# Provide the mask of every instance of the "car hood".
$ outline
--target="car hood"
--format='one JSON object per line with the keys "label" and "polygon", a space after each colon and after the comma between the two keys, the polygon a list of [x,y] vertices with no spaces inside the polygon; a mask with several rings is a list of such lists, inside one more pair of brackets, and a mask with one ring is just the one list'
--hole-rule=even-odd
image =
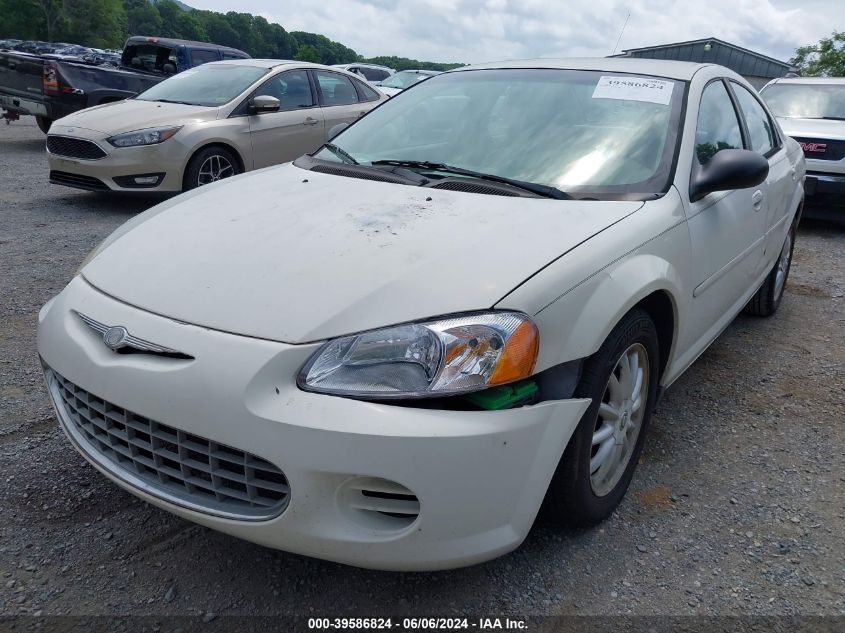
{"label": "car hood", "polygon": [[108,135],[166,125],[183,125],[190,122],[216,120],[218,108],[214,107],[194,106],[146,101],[132,99],[123,101],[100,105],[73,113],[55,122],[61,128],[78,127],[101,132]]}
{"label": "car hood", "polygon": [[845,138],[845,121],[821,119],[783,118],[779,117],[778,122],[785,133],[790,136],[796,136],[806,138],[818,137],[823,138]]}
{"label": "car hood", "polygon": [[421,318],[490,307],[548,263],[641,207],[643,202],[565,201],[475,194],[376,182],[311,172],[286,163],[207,186],[161,205],[130,221],[135,227],[116,239],[91,260],[81,273],[93,286],[126,303],[177,320],[229,332],[290,343],[308,342]]}

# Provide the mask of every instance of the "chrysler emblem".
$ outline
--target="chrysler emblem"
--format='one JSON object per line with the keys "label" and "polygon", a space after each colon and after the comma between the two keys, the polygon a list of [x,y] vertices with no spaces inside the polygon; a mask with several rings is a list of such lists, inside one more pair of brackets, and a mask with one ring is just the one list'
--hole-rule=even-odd
{"label": "chrysler emblem", "polygon": [[126,340],[128,333],[127,329],[121,326],[114,326],[107,329],[103,335],[103,341],[107,347],[113,350],[116,350],[122,347],[126,344]]}
{"label": "chrysler emblem", "polygon": [[99,335],[106,346],[113,351],[123,350],[154,354],[160,354],[176,358],[192,359],[193,357],[178,351],[132,335],[128,331],[124,326],[109,326],[79,312],[74,311],[86,325]]}

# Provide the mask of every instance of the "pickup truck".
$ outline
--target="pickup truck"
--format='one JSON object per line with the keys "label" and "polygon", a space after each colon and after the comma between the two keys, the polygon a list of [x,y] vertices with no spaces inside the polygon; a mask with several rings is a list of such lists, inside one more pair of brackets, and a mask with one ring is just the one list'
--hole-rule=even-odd
{"label": "pickup truck", "polygon": [[211,61],[248,58],[247,54],[239,50],[208,43],[154,37],[134,36],[126,40],[119,67],[100,66],[80,61],[71,61],[14,51],[0,51],[0,108],[6,111],[1,117],[14,121],[21,115],[34,115],[41,131],[47,133],[53,121],[81,109],[128,98],[174,74]]}
{"label": "pickup truck", "polygon": [[807,172],[804,182],[805,200],[805,217],[815,217],[834,221],[845,225],[845,77],[796,77],[775,79],[763,88],[761,95],[779,121],[783,131],[799,143],[805,155]]}

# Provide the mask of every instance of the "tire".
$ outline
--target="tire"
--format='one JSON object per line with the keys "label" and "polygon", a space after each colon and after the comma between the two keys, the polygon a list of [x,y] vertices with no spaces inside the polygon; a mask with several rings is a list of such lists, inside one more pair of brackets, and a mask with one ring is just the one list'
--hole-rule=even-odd
{"label": "tire", "polygon": [[778,259],[764,282],[743,310],[748,314],[763,317],[769,317],[777,311],[782,300],[788,276],[791,266],[792,256],[794,248],[795,226],[793,225],[790,229],[785,239]]}
{"label": "tire", "polygon": [[201,150],[194,155],[188,164],[183,180],[183,190],[185,191],[241,173],[240,163],[231,151],[221,146],[210,146]]}
{"label": "tire", "polygon": [[[653,410],[657,388],[659,360],[658,336],[653,322],[645,310],[635,309],[628,314],[613,330],[596,353],[585,361],[581,378],[572,397],[591,398],[592,402],[569,441],[548,490],[544,505],[544,516],[557,523],[573,527],[583,527],[597,524],[609,516],[621,501],[630,483],[640,455]],[[631,353],[636,355],[644,384],[637,390],[635,386],[628,395],[627,404],[614,408],[626,381],[622,375],[623,363],[631,367]],[[595,463],[610,464],[610,460],[617,460],[603,476],[603,465],[593,472]],[[608,409],[622,410],[614,423]],[[607,435],[609,428],[612,434],[594,445],[594,440]],[[611,387],[611,375],[617,380],[617,388]],[[636,407],[636,398],[629,397],[638,392],[640,404]],[[599,458],[602,451],[610,455],[603,461]]]}
{"label": "tire", "polygon": [[45,134],[48,134],[51,127],[53,121],[45,117],[37,116],[35,117],[38,128]]}

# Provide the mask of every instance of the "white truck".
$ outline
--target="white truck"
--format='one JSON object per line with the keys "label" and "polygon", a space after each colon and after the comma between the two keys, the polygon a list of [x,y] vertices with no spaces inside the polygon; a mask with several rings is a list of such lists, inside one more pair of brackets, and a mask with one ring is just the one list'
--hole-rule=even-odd
{"label": "white truck", "polygon": [[799,142],[805,155],[807,170],[804,186],[805,190],[805,215],[809,217],[819,217],[845,224],[845,78],[809,78],[795,77],[775,79],[764,87],[761,94],[773,113],[777,117],[784,132]]}

